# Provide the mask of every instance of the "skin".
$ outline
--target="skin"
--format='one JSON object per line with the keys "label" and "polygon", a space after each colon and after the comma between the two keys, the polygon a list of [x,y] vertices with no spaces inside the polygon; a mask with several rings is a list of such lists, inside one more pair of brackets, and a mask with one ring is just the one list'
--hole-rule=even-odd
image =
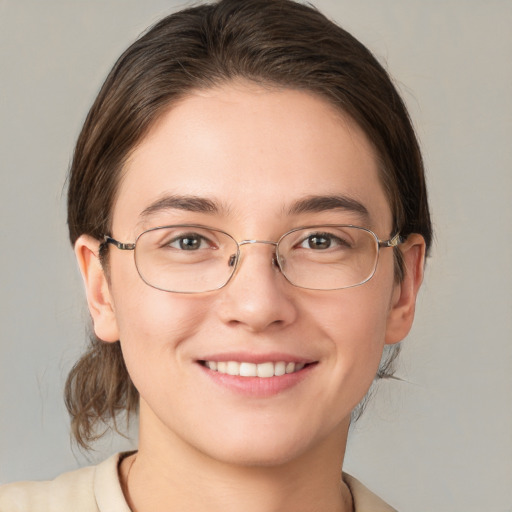
{"label": "skin", "polygon": [[[111,247],[109,280],[98,262],[98,241],[86,236],[79,237],[75,249],[84,280],[96,334],[109,343],[120,339],[129,374],[141,395],[139,453],[123,461],[120,475],[132,510],[287,511],[349,511],[353,507],[349,490],[340,478],[351,411],[366,393],[376,373],[385,343],[395,343],[406,337],[413,320],[415,299],[422,279],[425,244],[421,236],[412,234],[402,247],[407,273],[401,284],[394,280],[393,249],[381,249],[377,271],[369,282],[354,288],[327,292],[300,289],[289,284],[271,262],[272,246],[259,244],[242,247],[242,262],[234,278],[220,291],[188,295],[164,292],[146,285],[137,273],[132,253]],[[141,231],[161,224],[198,223],[225,230],[236,239],[276,240],[293,227],[326,223],[352,223],[371,229],[383,240],[393,236],[391,212],[381,183],[373,148],[357,125],[322,99],[305,92],[268,88],[240,82],[191,94],[166,112],[135,150],[126,164],[114,208],[112,236],[123,242],[133,242]],[[241,358],[285,353],[315,363],[297,385],[266,397],[241,394],[212,380],[198,361],[233,352]],[[364,204],[369,216],[339,208],[316,212],[289,213],[289,205],[308,196],[341,194]],[[176,194],[206,198],[220,205],[217,213],[164,209],[141,218],[141,212],[164,196]]]}

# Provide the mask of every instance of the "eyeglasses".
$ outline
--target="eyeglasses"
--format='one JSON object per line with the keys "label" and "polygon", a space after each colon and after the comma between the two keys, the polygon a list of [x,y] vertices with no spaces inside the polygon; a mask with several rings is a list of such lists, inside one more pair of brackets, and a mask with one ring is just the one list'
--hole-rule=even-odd
{"label": "eyeglasses", "polygon": [[143,281],[150,286],[160,290],[178,293],[201,293],[220,289],[228,283],[235,273],[240,263],[241,246],[259,243],[275,246],[272,261],[289,283],[297,287],[314,290],[337,290],[361,285],[371,279],[376,271],[380,248],[395,247],[404,241],[398,233],[388,240],[380,240],[372,230],[351,225],[323,225],[296,228],[284,234],[277,242],[262,240],[243,240],[238,242],[226,232],[205,226],[188,224],[157,227],[142,232],[133,243],[123,243],[105,235],[103,244],[111,244],[122,250],[133,250],[136,268]]}

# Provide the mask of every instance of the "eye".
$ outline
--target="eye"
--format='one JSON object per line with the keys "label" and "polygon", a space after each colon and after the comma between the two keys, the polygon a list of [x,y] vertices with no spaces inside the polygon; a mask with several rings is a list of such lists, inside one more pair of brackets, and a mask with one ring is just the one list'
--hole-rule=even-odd
{"label": "eye", "polygon": [[210,248],[212,244],[209,240],[202,236],[196,233],[188,233],[175,237],[166,244],[166,246],[176,249],[187,251],[197,251],[197,250]]}
{"label": "eye", "polygon": [[350,243],[348,241],[341,238],[331,233],[313,233],[306,237],[298,246],[305,249],[320,250],[326,250],[332,248],[346,248],[350,247]]}

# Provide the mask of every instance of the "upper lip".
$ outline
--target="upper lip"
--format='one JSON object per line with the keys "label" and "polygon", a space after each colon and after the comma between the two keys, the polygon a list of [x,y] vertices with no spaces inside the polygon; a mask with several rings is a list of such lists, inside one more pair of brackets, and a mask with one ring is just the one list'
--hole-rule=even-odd
{"label": "upper lip", "polygon": [[230,352],[224,352],[222,353],[210,354],[200,358],[199,361],[205,361],[226,362],[230,361],[243,362],[247,362],[257,364],[268,362],[290,362],[306,364],[316,362],[316,360],[309,358],[288,353],[273,352],[269,353]]}

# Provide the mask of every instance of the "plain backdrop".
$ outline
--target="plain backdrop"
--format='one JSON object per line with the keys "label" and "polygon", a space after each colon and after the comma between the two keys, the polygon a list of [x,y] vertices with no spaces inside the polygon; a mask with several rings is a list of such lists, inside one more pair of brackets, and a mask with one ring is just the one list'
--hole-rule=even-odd
{"label": "plain backdrop", "polygon": [[[407,103],[424,150],[436,239],[418,306],[415,328],[404,343],[398,375],[404,380],[382,384],[372,404],[352,432],[345,468],[400,510],[414,512],[512,512],[512,0],[317,0],[315,4],[366,44],[392,73]],[[149,24],[186,3],[167,0],[0,0],[0,481],[52,478],[61,472],[101,460],[113,451],[132,446],[134,442],[110,437],[87,456],[72,446],[61,392],[66,375],[85,344],[88,315],[65,224],[65,179],[74,143],[86,112],[114,60]]]}

